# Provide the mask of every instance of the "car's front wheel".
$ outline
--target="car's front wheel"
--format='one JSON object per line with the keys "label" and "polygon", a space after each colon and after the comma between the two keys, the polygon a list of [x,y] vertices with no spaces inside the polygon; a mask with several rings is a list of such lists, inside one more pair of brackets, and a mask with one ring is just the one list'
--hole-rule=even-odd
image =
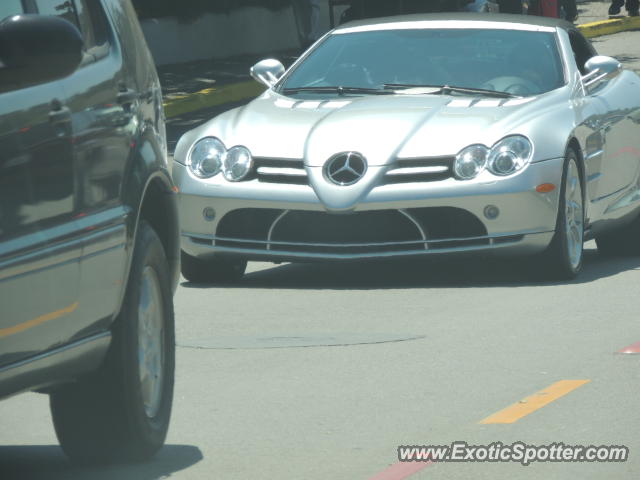
{"label": "car's front wheel", "polygon": [[584,227],[584,198],[582,184],[577,155],[573,149],[568,149],[564,163],[555,235],[551,243],[543,255],[542,261],[539,267],[543,269],[543,275],[548,278],[563,280],[572,279],[579,273],[582,267],[583,259]]}
{"label": "car's front wheel", "polygon": [[169,269],[162,243],[156,233],[146,222],[142,221],[139,226],[125,298],[121,311],[112,328],[112,344],[101,369],[87,378],[53,392],[50,396],[50,405],[56,433],[64,452],[73,460],[80,463],[98,463],[143,460],[150,458],[164,443],[169,423],[173,397],[175,350],[174,315]]}
{"label": "car's front wheel", "polygon": [[244,274],[247,266],[247,261],[243,259],[222,257],[221,258],[201,259],[195,257],[188,254],[183,251],[181,255],[181,270],[182,274],[188,281],[198,283],[211,283],[235,281],[239,280]]}

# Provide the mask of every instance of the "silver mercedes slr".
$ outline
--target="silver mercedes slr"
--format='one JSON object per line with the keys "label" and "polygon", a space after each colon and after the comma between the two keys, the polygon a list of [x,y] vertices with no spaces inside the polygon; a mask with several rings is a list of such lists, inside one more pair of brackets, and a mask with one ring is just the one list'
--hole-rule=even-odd
{"label": "silver mercedes slr", "polygon": [[326,34],[287,70],[275,59],[260,61],[250,73],[269,88],[250,104],[224,113],[182,136],[176,148],[173,175],[179,191],[182,237],[182,273],[191,282],[231,281],[243,275],[247,261],[334,261],[468,252],[531,255],[551,278],[571,278],[581,271],[584,241],[594,237],[602,253],[640,254],[640,78],[613,58],[601,56],[573,25],[559,20],[525,16],[461,13],[395,17],[345,24]]}

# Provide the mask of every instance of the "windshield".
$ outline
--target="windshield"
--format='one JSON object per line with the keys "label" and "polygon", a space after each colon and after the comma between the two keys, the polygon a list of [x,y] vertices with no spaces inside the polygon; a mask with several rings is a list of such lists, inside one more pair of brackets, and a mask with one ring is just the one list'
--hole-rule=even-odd
{"label": "windshield", "polygon": [[[491,90],[524,96],[540,94],[557,88],[564,84],[562,65],[553,33],[498,29],[457,29],[411,29],[356,32],[331,35],[290,72],[279,86],[279,91],[299,95],[320,94],[322,89],[298,90],[302,88],[318,87],[387,88],[395,86],[406,90],[412,86],[449,86]],[[329,94],[333,91],[327,88],[324,93]],[[416,93],[425,93],[417,89]]]}

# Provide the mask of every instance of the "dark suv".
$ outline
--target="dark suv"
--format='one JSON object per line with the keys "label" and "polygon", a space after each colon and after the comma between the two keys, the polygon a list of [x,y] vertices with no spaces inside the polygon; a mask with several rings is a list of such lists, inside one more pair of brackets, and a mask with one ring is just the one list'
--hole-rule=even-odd
{"label": "dark suv", "polygon": [[82,462],[145,459],[160,449],[166,436],[172,403],[174,374],[174,340],[173,297],[179,274],[179,246],[175,194],[169,175],[161,91],[154,64],[129,0],[0,0],[0,398],[30,390],[49,394],[54,427],[65,453]]}

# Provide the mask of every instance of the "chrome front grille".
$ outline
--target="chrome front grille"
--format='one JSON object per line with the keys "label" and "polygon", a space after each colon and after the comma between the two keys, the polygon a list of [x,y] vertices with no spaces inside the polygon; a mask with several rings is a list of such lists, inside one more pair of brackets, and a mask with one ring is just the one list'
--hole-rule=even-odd
{"label": "chrome front grille", "polygon": [[306,171],[304,168],[304,163],[302,159],[288,159],[276,158],[254,157],[253,178],[256,178],[259,182],[308,185],[308,180]]}
{"label": "chrome front grille", "polygon": [[444,156],[440,157],[429,157],[405,159],[397,159],[391,169],[386,172],[383,182],[383,184],[394,184],[424,182],[429,182],[442,180],[453,177],[453,164],[455,157],[449,156]]}
{"label": "chrome front grille", "polygon": [[[438,157],[430,157],[403,159],[397,159],[391,167],[385,174],[381,185],[439,181],[453,177],[453,164],[455,157],[451,156],[442,156]],[[254,166],[251,178],[254,178],[261,182],[286,184],[309,185],[307,173],[302,159],[293,159],[258,157],[254,157]]]}

